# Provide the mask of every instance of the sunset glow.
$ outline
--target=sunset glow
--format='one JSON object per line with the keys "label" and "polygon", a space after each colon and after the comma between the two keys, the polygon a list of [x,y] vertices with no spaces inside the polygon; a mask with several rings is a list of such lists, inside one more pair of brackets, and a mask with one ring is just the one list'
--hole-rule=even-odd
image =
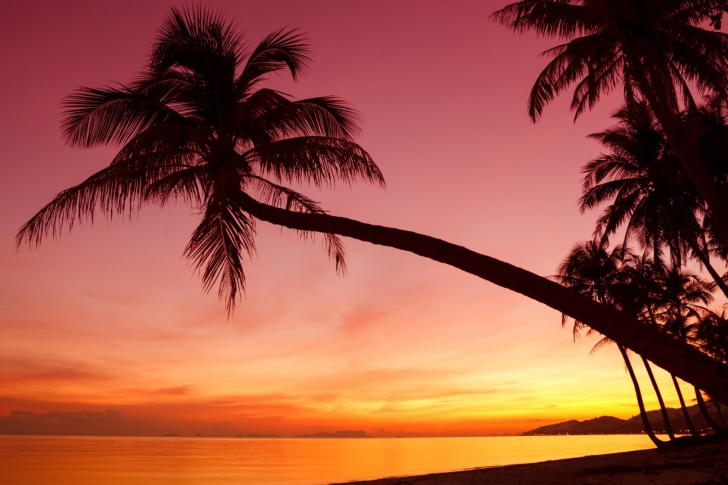
{"label": "sunset glow", "polygon": [[[215,292],[203,294],[198,276],[181,255],[198,218],[194,207],[147,207],[129,219],[82,225],[38,247],[16,249],[13,239],[20,226],[56,194],[107,165],[115,149],[78,150],[64,146],[59,130],[60,102],[78,86],[94,87],[129,81],[144,64],[158,27],[174,3],[165,1],[92,2],[25,2],[9,0],[0,19],[0,52],[6,66],[2,78],[0,233],[0,419],[36,420],[38,432],[60,430],[69,415],[38,416],[53,413],[121,411],[125,429],[140,434],[234,435],[251,433],[287,436],[311,432],[361,429],[374,436],[466,436],[517,433],[555,422],[609,415],[625,418],[638,414],[632,386],[615,347],[588,354],[598,338],[572,340],[571,327],[561,329],[559,313],[531,300],[444,265],[391,249],[346,239],[348,274],[340,278],[319,242],[301,240],[295,233],[258,222],[257,255],[246,263],[247,291],[230,319]],[[530,86],[546,62],[537,55],[554,43],[531,35],[515,35],[487,19],[507,1],[436,2],[218,1],[213,4],[229,15],[253,44],[280,27],[302,27],[313,47],[314,64],[298,83],[275,77],[271,85],[297,97],[337,95],[351,103],[365,118],[360,142],[383,171],[388,188],[342,184],[332,189],[299,188],[333,214],[435,236],[543,275],[551,275],[575,241],[590,238],[597,213],[579,214],[580,165],[600,154],[600,146],[585,136],[608,127],[620,98],[608,98],[574,124],[567,97],[557,99],[533,125],[525,112]],[[659,370],[667,406],[679,406],[667,374]],[[648,409],[658,405],[640,367]],[[685,385],[689,405],[694,397]]]}

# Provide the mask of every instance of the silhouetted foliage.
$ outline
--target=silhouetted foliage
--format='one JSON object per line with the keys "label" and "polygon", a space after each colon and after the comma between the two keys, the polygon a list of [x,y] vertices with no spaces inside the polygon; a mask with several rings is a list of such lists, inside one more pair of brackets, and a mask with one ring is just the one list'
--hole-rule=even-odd
{"label": "silhouetted foliage", "polygon": [[[368,153],[353,141],[359,128],[359,115],[342,100],[330,96],[297,100],[262,85],[268,75],[288,71],[295,80],[308,68],[310,50],[303,35],[294,29],[275,31],[251,49],[223,14],[208,8],[174,9],[161,28],[147,64],[134,81],[114,87],[80,88],[64,101],[63,132],[68,145],[84,148],[121,143],[120,151],[109,166],[80,184],[62,192],[21,228],[16,242],[39,243],[46,235],[58,236],[63,228],[84,220],[92,220],[97,211],[106,216],[136,211],[145,203],[169,204],[177,199],[192,205],[202,217],[184,253],[201,270],[203,287],[207,292],[217,284],[219,297],[227,302],[228,313],[232,313],[238,293],[245,285],[243,256],[254,252],[255,219],[241,207],[243,194],[291,211],[320,214],[325,212],[316,202],[284,185],[292,182],[331,185],[340,180],[348,184],[358,179],[383,185],[385,180]],[[326,245],[338,271],[345,272],[344,251],[339,237],[324,233]]]}

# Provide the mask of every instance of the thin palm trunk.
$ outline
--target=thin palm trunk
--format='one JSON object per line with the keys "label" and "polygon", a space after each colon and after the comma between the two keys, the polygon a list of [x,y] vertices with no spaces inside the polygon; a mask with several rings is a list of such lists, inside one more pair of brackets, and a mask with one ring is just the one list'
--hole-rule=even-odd
{"label": "thin palm trunk", "polygon": [[666,432],[671,440],[675,439],[674,433],[671,425],[667,410],[664,403],[660,390],[648,361],[642,356],[642,360],[654,390],[656,394],[665,426]]}
{"label": "thin palm trunk", "polygon": [[692,436],[697,437],[700,433],[696,429],[691,418],[686,406],[679,384],[675,376],[671,375],[674,384],[679,400],[682,410],[685,419],[689,430]]}
{"label": "thin palm trunk", "polygon": [[258,219],[292,229],[335,234],[406,251],[449,265],[526,296],[580,321],[618,343],[644,357],[672,374],[706,391],[719,400],[728,403],[728,368],[697,349],[639,321],[634,317],[585,297],[548,279],[496,259],[432,237],[404,230],[368,224],[336,216],[295,212],[282,209],[263,204],[244,194],[240,194],[239,199],[242,208]]}
{"label": "thin palm trunk", "polygon": [[697,387],[695,387],[696,399],[700,410],[704,418],[715,434],[721,434],[725,432],[725,428],[717,424],[712,418],[706,405],[701,392]]}
{"label": "thin palm trunk", "polygon": [[628,356],[624,347],[617,345],[623,358],[634,387],[635,393],[637,400],[641,418],[645,432],[657,448],[662,448],[666,443],[656,437],[647,416],[639,384]]}

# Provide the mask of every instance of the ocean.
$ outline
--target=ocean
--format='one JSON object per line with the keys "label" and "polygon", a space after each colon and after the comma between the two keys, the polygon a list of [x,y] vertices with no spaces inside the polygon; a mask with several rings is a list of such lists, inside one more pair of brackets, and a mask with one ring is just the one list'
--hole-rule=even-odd
{"label": "ocean", "polygon": [[63,436],[6,436],[0,436],[0,482],[4,485],[194,485],[315,485],[396,476],[420,474],[541,461],[652,448],[651,441],[644,435],[463,437],[453,438],[375,438],[341,439],[109,437]]}

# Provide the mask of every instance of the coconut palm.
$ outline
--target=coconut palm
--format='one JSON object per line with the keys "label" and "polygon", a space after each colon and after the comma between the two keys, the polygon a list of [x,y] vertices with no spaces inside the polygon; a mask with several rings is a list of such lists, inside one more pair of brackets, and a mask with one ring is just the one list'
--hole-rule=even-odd
{"label": "coconut palm", "polygon": [[[627,274],[623,269],[632,255],[621,246],[616,246],[612,251],[608,251],[608,242],[604,240],[598,241],[593,240],[582,243],[577,243],[557,269],[556,279],[559,283],[576,291],[594,300],[610,306],[617,306],[617,301],[626,301]],[[657,438],[647,416],[640,387],[626,349],[622,345],[616,344],[619,350],[632,381],[644,429],[646,433],[656,446],[662,447],[665,443]],[[667,432],[671,439],[675,439],[659,389],[647,361],[643,359],[653,385],[656,390]],[[587,336],[594,332],[583,322],[575,319],[573,326],[574,339],[578,338],[581,329],[587,328]],[[593,347],[592,352],[614,342],[605,336]],[[568,316],[562,314],[562,326],[567,322]],[[630,303],[638,300],[635,298],[630,298]]]}
{"label": "coconut palm", "polygon": [[[718,186],[723,193],[728,192],[728,110],[726,106],[727,100],[712,97],[706,99],[705,103],[693,118],[699,127],[701,156]],[[712,254],[720,258],[724,261],[728,261],[728,246],[722,239],[716,226],[711,217],[706,217],[703,222],[704,230],[703,235],[706,241],[706,246]]]}
{"label": "coconut palm", "polygon": [[[585,166],[584,194],[580,200],[581,210],[591,209],[609,200],[613,201],[597,221],[597,235],[606,238],[613,234],[621,224],[626,224],[625,241],[636,240],[642,248],[650,248],[660,256],[663,247],[668,247],[673,268],[665,274],[660,266],[656,267],[663,283],[670,284],[663,276],[669,274],[680,283],[679,268],[685,254],[697,258],[710,273],[718,287],[728,296],[728,286],[712,265],[701,219],[706,217],[702,202],[689,180],[682,176],[679,165],[647,107],[640,103],[619,111],[615,117],[620,120],[618,126],[592,136],[611,150]],[[725,121],[715,118],[713,109],[700,109],[701,132],[713,140],[704,140],[703,157],[709,160],[717,181],[722,179],[722,170],[715,169],[727,151],[715,146],[722,141],[718,136]],[[697,434],[689,415],[676,377],[671,375],[688,426],[693,435]],[[657,285],[653,294],[663,297],[665,289]],[[709,293],[708,287],[700,286],[703,293]],[[697,313],[693,309],[690,318],[695,320]],[[672,297],[679,299],[686,295]]]}
{"label": "coconut palm", "polygon": [[602,238],[610,238],[621,226],[626,225],[623,245],[634,239],[644,251],[649,249],[659,258],[668,248],[671,260],[680,265],[686,256],[694,257],[704,266],[727,297],[728,286],[712,265],[702,222],[706,215],[703,201],[690,181],[683,175],[679,162],[665,142],[661,131],[647,106],[640,103],[620,109],[614,116],[619,122],[615,127],[589,136],[603,144],[609,151],[584,166],[584,192],[579,202],[581,212],[592,209],[611,201],[597,221],[595,234]]}
{"label": "coconut palm", "polygon": [[[655,274],[660,272],[662,268],[660,261],[652,259],[647,251],[640,256],[629,253],[620,269],[621,276],[612,289],[613,304],[621,310],[636,317],[641,321],[654,326],[657,325],[655,313],[661,288]],[[649,361],[642,356],[643,363],[658,400],[666,430],[671,439],[675,439],[666,406]],[[606,337],[595,346],[593,351],[609,341]],[[688,425],[692,434],[696,434],[688,416]]]}
{"label": "coconut palm", "polygon": [[[73,188],[64,191],[23,226],[17,239],[39,242],[46,233],[57,233],[63,225],[72,226],[77,219],[90,218],[97,209],[107,214],[135,210],[145,201],[167,204],[174,199],[184,199],[200,210],[202,217],[184,253],[202,270],[202,283],[206,291],[218,284],[220,299],[225,299],[230,313],[246,280],[241,258],[254,251],[255,220],[242,209],[244,193],[278,207],[309,213],[323,213],[318,204],[281,183],[304,182],[319,186],[341,180],[348,183],[358,179],[383,185],[384,179],[368,153],[352,141],[358,129],[358,114],[338,98],[327,97],[293,100],[278,91],[260,86],[267,75],[287,69],[295,80],[309,65],[309,49],[302,35],[294,30],[276,30],[251,50],[221,15],[209,10],[173,10],[160,31],[147,65],[138,78],[126,85],[98,89],[80,88],[65,101],[64,135],[69,145],[86,148],[111,143],[124,144],[109,166]],[[339,271],[345,270],[343,247],[337,236],[325,233],[325,241]]]}
{"label": "coconut palm", "polygon": [[[717,359],[724,363],[728,362],[728,313],[725,308],[720,313],[704,308],[702,314],[695,337],[697,342],[703,350]],[[725,433],[727,428],[718,424],[713,420],[708,411],[701,393],[698,388],[695,388],[696,396],[700,410],[710,425],[716,433],[720,432]],[[716,402],[716,407],[719,416],[722,416]]]}
{"label": "coconut palm", "polygon": [[[704,306],[713,300],[709,285],[699,277],[682,269],[676,264],[672,264],[656,274],[656,280],[661,291],[657,297],[659,304],[659,309],[656,315],[656,320],[660,322],[665,330],[680,340],[686,342],[693,342],[696,338],[696,333],[699,326]],[[690,418],[677,378],[672,374],[672,380],[680,402],[683,413],[692,433],[697,434]]]}
{"label": "coconut palm", "polygon": [[276,31],[253,49],[245,50],[239,34],[221,15],[205,10],[174,10],[163,25],[147,65],[137,79],[125,85],[97,89],[83,88],[72,95],[65,104],[64,133],[68,143],[79,148],[121,143],[122,147],[110,165],[76,186],[62,192],[21,228],[16,242],[35,244],[99,213],[107,217],[139,209],[144,204],[181,200],[199,211],[201,220],[184,254],[203,267],[202,282],[208,290],[216,284],[230,311],[244,283],[243,255],[254,248],[254,229],[257,220],[308,233],[322,233],[338,266],[343,269],[343,251],[337,235],[404,250],[452,266],[543,303],[588,324],[592,328],[711,393],[715,397],[728,403],[728,380],[722,366],[707,355],[652,328],[646,327],[630,316],[585,297],[543,277],[457,245],[408,231],[369,224],[327,214],[316,202],[285,185],[289,182],[309,182],[320,185],[361,180],[383,184],[381,173],[367,153],[353,141],[357,125],[357,114],[339,99],[327,97],[296,101],[262,85],[267,75],[287,71],[297,77],[309,63],[308,48],[300,34],[290,31]]}
{"label": "coconut palm", "polygon": [[546,51],[544,55],[553,58],[538,77],[529,97],[528,110],[534,122],[553,98],[571,85],[576,84],[571,105],[576,117],[620,85],[629,104],[636,100],[646,100],[663,129],[667,140],[710,209],[723,240],[728,243],[728,200],[717,188],[700,158],[698,136],[692,124],[680,119],[681,108],[695,109],[691,85],[701,94],[709,93],[728,100],[728,36],[702,26],[720,27],[723,10],[728,9],[728,0],[523,0],[507,6],[493,14],[494,20],[519,32],[533,30],[539,34],[559,38],[563,43]]}

